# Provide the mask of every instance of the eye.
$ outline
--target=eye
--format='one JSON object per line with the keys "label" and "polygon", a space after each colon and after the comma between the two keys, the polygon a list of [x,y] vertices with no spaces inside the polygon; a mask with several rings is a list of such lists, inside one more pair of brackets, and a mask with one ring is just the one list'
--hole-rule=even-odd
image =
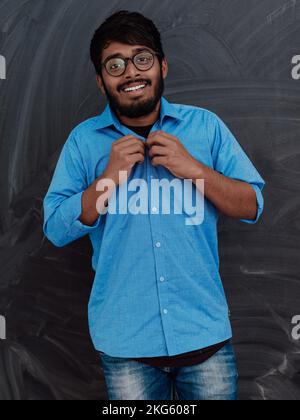
{"label": "eye", "polygon": [[137,55],[135,58],[136,62],[140,64],[148,64],[152,62],[153,60],[153,56],[149,53],[144,53]]}
{"label": "eye", "polygon": [[120,64],[112,64],[111,66],[110,64],[110,69],[113,70],[114,69],[118,69],[120,66]]}
{"label": "eye", "polygon": [[145,62],[149,61],[150,58],[149,57],[141,56],[143,57],[138,57],[138,61],[142,62],[147,61]]}
{"label": "eye", "polygon": [[124,63],[123,59],[119,58],[115,58],[108,61],[106,67],[107,65],[107,69],[112,72],[115,72],[123,68],[124,67]]}

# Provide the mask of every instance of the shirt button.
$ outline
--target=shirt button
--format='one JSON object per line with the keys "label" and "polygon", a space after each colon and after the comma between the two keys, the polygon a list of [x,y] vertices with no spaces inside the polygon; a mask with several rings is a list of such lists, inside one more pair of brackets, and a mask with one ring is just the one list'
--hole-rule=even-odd
{"label": "shirt button", "polygon": [[161,248],[161,243],[159,242],[157,242],[156,245],[157,248]]}
{"label": "shirt button", "polygon": [[163,282],[165,281],[165,277],[161,276],[163,277],[160,277],[160,281]]}
{"label": "shirt button", "polygon": [[163,312],[164,314],[168,314],[168,310],[166,309],[164,309]]}
{"label": "shirt button", "polygon": [[152,210],[153,213],[157,213],[158,211],[159,210],[155,207],[153,207]]}

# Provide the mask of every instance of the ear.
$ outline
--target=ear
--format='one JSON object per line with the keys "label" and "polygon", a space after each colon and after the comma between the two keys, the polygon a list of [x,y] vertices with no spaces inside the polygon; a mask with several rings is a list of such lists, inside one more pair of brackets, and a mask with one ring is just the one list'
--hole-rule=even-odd
{"label": "ear", "polygon": [[101,91],[104,96],[105,94],[105,89],[104,89],[102,80],[101,76],[97,74],[96,76],[96,80],[97,84]]}
{"label": "ear", "polygon": [[162,71],[163,77],[165,80],[168,74],[168,63],[166,58],[164,58],[162,62]]}

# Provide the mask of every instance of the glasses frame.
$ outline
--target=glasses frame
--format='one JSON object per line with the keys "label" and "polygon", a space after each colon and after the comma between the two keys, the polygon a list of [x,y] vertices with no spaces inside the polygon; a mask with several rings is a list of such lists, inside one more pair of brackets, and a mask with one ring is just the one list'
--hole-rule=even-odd
{"label": "glasses frame", "polygon": [[[112,58],[108,58],[103,62],[101,63],[101,67],[104,67],[109,76],[114,77],[120,77],[125,73],[127,69],[128,63],[130,61],[134,64],[135,68],[140,71],[148,71],[152,69],[154,65],[155,61],[155,56],[160,57],[163,55],[158,52],[152,51],[145,49],[145,51],[140,51],[134,54],[133,56],[129,57],[123,57],[121,56]],[[150,68],[146,70],[142,70],[137,67],[134,61],[135,57],[146,52],[150,53],[153,57],[153,62]],[[124,60],[125,64],[124,71],[119,75],[113,75],[107,70],[106,65],[111,59],[119,59],[117,58]]]}

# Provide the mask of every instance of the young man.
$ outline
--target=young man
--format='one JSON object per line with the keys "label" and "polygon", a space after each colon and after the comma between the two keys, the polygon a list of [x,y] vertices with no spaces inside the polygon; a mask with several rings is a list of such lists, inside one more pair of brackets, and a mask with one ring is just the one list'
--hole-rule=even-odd
{"label": "young man", "polygon": [[[168,73],[168,64],[162,47],[160,34],[154,24],[141,14],[121,11],[108,18],[95,33],[91,45],[91,58],[95,66],[97,83],[108,102],[104,113],[82,123],[72,131],[62,151],[48,192],[44,201],[44,233],[55,246],[62,247],[89,233],[94,250],[92,262],[96,274],[89,305],[90,330],[94,345],[100,354],[110,400],[171,400],[173,388],[179,400],[235,400],[237,396],[237,366],[231,342],[232,334],[227,303],[219,272],[217,225],[219,213],[252,224],[257,222],[263,210],[264,203],[262,193],[265,183],[235,138],[220,118],[207,110],[187,105],[171,104],[163,97],[164,83]],[[187,211],[173,211],[183,192],[179,187],[188,187],[196,197],[203,195],[204,217],[201,224],[197,219],[187,220]],[[171,211],[163,212],[161,203],[153,205],[151,199],[155,180],[173,182],[173,190],[162,195],[175,203]],[[132,184],[129,189],[129,180],[144,192],[137,200]],[[149,211],[136,211],[138,201],[146,202]],[[118,211],[112,211],[118,199]]]}

